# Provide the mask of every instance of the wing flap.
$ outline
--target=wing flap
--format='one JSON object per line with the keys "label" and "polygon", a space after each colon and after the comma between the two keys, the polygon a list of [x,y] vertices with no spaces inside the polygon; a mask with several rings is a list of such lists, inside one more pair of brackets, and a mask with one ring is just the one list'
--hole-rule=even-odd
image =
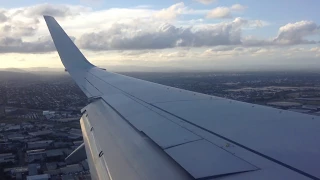
{"label": "wing flap", "polygon": [[115,94],[117,95],[103,96],[102,99],[122,116],[127,121],[138,130],[143,132],[169,155],[195,178],[204,178],[243,172],[253,171],[258,169],[257,167],[243,160],[207,141],[193,132],[172,121],[163,114],[153,111],[151,107],[136,100],[132,97],[122,94]]}
{"label": "wing flap", "polygon": [[174,159],[195,178],[197,179],[201,178],[205,179],[217,177],[220,177],[224,175],[228,175],[238,173],[258,170],[258,168],[253,165],[238,158],[234,156],[228,152],[217,146],[205,140],[199,140],[174,147],[164,150]]}
{"label": "wing flap", "polygon": [[165,121],[161,123],[147,128],[146,129],[142,131],[162,148],[166,149],[183,144],[202,139],[200,136],[196,135],[190,131],[170,121]]}

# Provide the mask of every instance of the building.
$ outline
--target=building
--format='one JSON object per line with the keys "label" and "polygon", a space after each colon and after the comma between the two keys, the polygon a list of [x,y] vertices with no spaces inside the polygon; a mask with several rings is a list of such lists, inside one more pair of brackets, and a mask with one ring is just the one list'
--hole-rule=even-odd
{"label": "building", "polygon": [[2,103],[0,106],[0,118],[2,118],[6,117],[6,114],[5,107]]}
{"label": "building", "polygon": [[25,139],[25,136],[19,133],[11,133],[13,134],[9,134],[7,137],[7,139],[8,139],[12,141],[19,141]]}
{"label": "building", "polygon": [[0,164],[5,164],[10,163],[14,164],[16,162],[15,157],[16,156],[11,153],[3,153],[5,154],[0,154]]}
{"label": "building", "polygon": [[54,142],[54,147],[57,148],[65,148],[69,147],[73,145],[73,143],[69,142]]}
{"label": "building", "polygon": [[22,123],[21,126],[22,124],[22,129],[27,130],[34,128],[34,126],[32,124],[28,123]]}
{"label": "building", "polygon": [[82,161],[81,164],[83,167],[85,171],[89,171],[89,166],[87,158],[86,160]]}
{"label": "building", "polygon": [[291,102],[282,101],[278,102],[271,102],[267,103],[267,105],[279,108],[288,108],[299,107],[303,104],[296,102]]}
{"label": "building", "polygon": [[295,108],[291,108],[287,110],[292,111],[300,113],[308,113],[311,111],[307,109],[299,109]]}
{"label": "building", "polygon": [[83,137],[79,135],[69,134],[68,137],[68,139],[75,140],[77,140]]}
{"label": "building", "polygon": [[79,146],[84,142],[82,141],[73,141],[73,144],[78,147]]}
{"label": "building", "polygon": [[27,151],[27,160],[29,163],[36,162],[40,162],[44,160],[45,158],[45,149],[39,149],[35,150]]}
{"label": "building", "polygon": [[28,171],[28,167],[13,167],[11,168],[6,168],[2,171],[6,174],[9,174],[10,175],[12,179],[18,179],[14,177],[20,176],[20,174],[23,175],[21,174],[26,174]]}
{"label": "building", "polygon": [[21,129],[21,126],[19,125],[7,124],[4,128],[3,130],[6,131],[17,131]]}
{"label": "building", "polygon": [[6,138],[1,137],[0,140],[0,146],[1,148],[1,144],[4,143],[8,142],[8,139]]}
{"label": "building", "polygon": [[44,153],[38,153],[36,154],[32,154],[28,155],[28,159],[27,159],[29,163],[38,162],[40,162],[44,160],[45,158]]}
{"label": "building", "polygon": [[27,147],[29,149],[39,149],[46,148],[50,147],[53,143],[53,140],[42,140],[44,141],[40,141],[28,142]]}
{"label": "building", "polygon": [[69,134],[77,135],[82,136],[82,131],[80,129],[76,129],[72,128],[71,130],[70,128]]}
{"label": "building", "polygon": [[303,104],[302,109],[310,110],[314,110],[314,111],[318,110],[318,106],[312,105],[304,105]]}
{"label": "building", "polygon": [[56,162],[52,162],[50,163],[46,163],[46,167],[48,171],[52,170],[56,170],[58,166]]}
{"label": "building", "polygon": [[52,176],[56,176],[61,174],[61,173],[60,169],[54,169],[56,170],[52,170],[44,171],[45,174],[48,174]]}
{"label": "building", "polygon": [[27,180],[48,180],[52,177],[48,174],[41,174],[41,175],[27,176]]}
{"label": "building", "polygon": [[71,164],[73,165],[69,165],[65,167],[61,168],[60,169],[63,174],[69,174],[81,172],[83,171],[83,167],[81,165],[77,164]]}
{"label": "building", "polygon": [[71,175],[62,175],[61,178],[63,180],[74,180],[74,177]]}
{"label": "building", "polygon": [[28,175],[31,176],[38,175],[38,166],[40,169],[40,165],[38,164],[29,164],[28,167]]}
{"label": "building", "polygon": [[69,135],[68,133],[60,132],[56,132],[51,135],[55,137],[63,138],[67,139]]}
{"label": "building", "polygon": [[56,119],[53,121],[64,123],[66,123],[74,121],[79,121],[81,117],[76,117],[74,118],[68,118]]}
{"label": "building", "polygon": [[1,151],[2,150],[7,150],[5,151],[14,150],[12,149],[16,148],[16,144],[11,142],[0,142]]}
{"label": "building", "polygon": [[50,119],[51,119],[55,116],[55,112],[53,111],[43,111],[43,116],[45,116],[45,118],[49,120]]}
{"label": "building", "polygon": [[80,129],[76,129],[72,128],[69,132],[68,138],[70,139],[74,139],[74,140],[78,139],[82,137],[82,131]]}
{"label": "building", "polygon": [[29,132],[28,134],[32,136],[41,136],[48,135],[53,133],[53,131],[49,130],[43,130],[43,131]]}
{"label": "building", "polygon": [[47,161],[53,161],[64,160],[65,156],[64,153],[64,149],[53,149],[51,150],[47,150],[46,153]]}

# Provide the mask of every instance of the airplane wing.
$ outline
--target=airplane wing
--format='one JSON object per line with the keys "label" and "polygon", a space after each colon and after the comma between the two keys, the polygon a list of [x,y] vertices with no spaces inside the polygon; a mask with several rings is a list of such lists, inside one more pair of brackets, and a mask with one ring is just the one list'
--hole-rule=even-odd
{"label": "airplane wing", "polygon": [[77,84],[91,101],[82,111],[83,115],[80,121],[87,157],[89,162],[92,179],[127,180],[138,180],[191,179],[205,180],[214,179],[239,180],[256,179],[320,179],[320,121],[319,117],[236,101],[175,88],[141,80],[108,71],[90,64],[53,17],[46,16],[44,17],[60,57],[65,67]]}

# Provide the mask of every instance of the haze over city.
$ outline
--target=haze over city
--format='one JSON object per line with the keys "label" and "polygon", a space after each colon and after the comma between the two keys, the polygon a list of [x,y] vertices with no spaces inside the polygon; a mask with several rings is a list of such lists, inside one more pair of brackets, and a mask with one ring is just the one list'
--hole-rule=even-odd
{"label": "haze over city", "polygon": [[175,0],[154,1],[138,0],[128,2],[123,0],[115,1],[91,0],[79,1],[75,0],[66,2],[60,0],[48,3],[38,0],[34,1],[5,1],[1,2],[0,19],[0,68],[21,68],[38,67],[63,68],[43,19],[41,15],[52,15],[56,18],[89,60],[93,63],[112,70],[136,71],[155,70],[258,70],[316,70],[320,68],[319,58],[320,54],[319,41],[319,17],[317,12],[320,2],[300,0],[290,1],[285,0],[277,1],[261,1],[245,0],[239,1],[205,0],[173,1]]}

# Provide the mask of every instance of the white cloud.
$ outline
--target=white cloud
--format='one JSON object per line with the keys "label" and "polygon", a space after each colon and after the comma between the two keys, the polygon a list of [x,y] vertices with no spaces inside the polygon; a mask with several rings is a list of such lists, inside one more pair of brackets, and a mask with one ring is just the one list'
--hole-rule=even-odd
{"label": "white cloud", "polygon": [[232,5],[230,9],[236,11],[245,11],[243,10],[247,9],[247,7],[240,4],[235,4],[233,5]]}
{"label": "white cloud", "polygon": [[0,11],[0,23],[7,21],[8,17],[6,16],[4,11]]}
{"label": "white cloud", "polygon": [[5,38],[0,38],[0,53],[44,53],[52,51],[55,49],[53,44],[50,37],[44,37],[40,38],[36,41],[30,42],[24,41],[20,38],[3,37]]}
{"label": "white cloud", "polygon": [[311,52],[315,53],[316,57],[320,57],[320,47],[314,47],[310,49],[310,53]]}
{"label": "white cloud", "polygon": [[271,41],[273,40],[267,39],[262,39],[252,36],[245,36],[247,37],[243,37],[242,40],[242,44],[245,46],[267,46],[275,44]]}
{"label": "white cloud", "polygon": [[186,8],[183,2],[182,2],[175,4],[171,6],[168,8],[163,9],[154,13],[154,17],[158,19],[168,20],[172,20],[176,19],[178,15],[182,14],[186,9]]}
{"label": "white cloud", "polygon": [[95,5],[103,3],[104,0],[80,0],[81,3],[88,4],[88,5],[93,4]]}
{"label": "white cloud", "polygon": [[297,44],[312,44],[317,42],[313,41],[312,41],[304,39],[304,38],[312,35],[319,34],[319,27],[315,22],[309,21],[301,21],[299,22],[286,24],[286,25],[279,28],[278,36],[274,39],[274,42],[280,44],[288,45]]}
{"label": "white cloud", "polygon": [[223,51],[229,51],[235,49],[235,46],[218,46],[205,50],[208,51],[214,52]]}
{"label": "white cloud", "polygon": [[[134,26],[130,24],[114,24],[110,28],[97,32],[87,33],[77,39],[78,44],[83,48],[98,51],[104,50],[147,49],[159,49],[179,47],[199,47],[206,46],[229,45],[241,44],[241,28],[248,23],[248,21],[237,17],[234,21],[194,28],[195,27],[189,27],[185,28],[177,27],[171,24],[163,24],[154,29],[140,29],[141,26],[145,27],[145,25]],[[155,26],[149,23],[150,26]]]}
{"label": "white cloud", "polygon": [[206,18],[230,18],[232,17],[231,13],[230,8],[226,7],[218,7],[209,12],[206,16]]}
{"label": "white cloud", "polygon": [[25,8],[18,11],[17,12],[22,14],[26,16],[33,17],[37,17],[45,15],[48,15],[56,17],[62,17],[78,15],[80,14],[91,10],[90,8],[82,6],[60,5],[44,4],[41,4],[37,5]]}
{"label": "white cloud", "polygon": [[188,55],[188,51],[184,50],[180,50],[182,51],[177,51],[170,53],[169,53],[165,55],[162,54],[161,56],[168,58],[179,58],[186,57]]}
{"label": "white cloud", "polygon": [[274,47],[249,47],[231,46],[233,47],[227,46],[223,46],[221,47],[216,47],[208,49],[205,50],[202,54],[202,56],[241,56],[245,57],[266,56],[273,56],[280,52],[284,52],[289,51],[287,52],[291,51],[289,50],[282,49],[280,50]]}
{"label": "white cloud", "polygon": [[313,52],[319,52],[320,54],[320,47],[313,47],[315,48],[311,48],[310,51]]}
{"label": "white cloud", "polygon": [[207,5],[212,3],[217,1],[215,0],[194,0],[196,1],[203,4]]}
{"label": "white cloud", "polygon": [[311,21],[301,21],[294,23],[290,23],[279,28],[278,34],[276,37],[268,39],[261,39],[251,36],[244,37],[242,40],[243,45],[248,46],[262,46],[289,45],[310,44],[315,44],[318,42],[311,40],[310,40],[305,39],[309,36],[315,35],[320,33],[319,28],[319,26],[315,23]]}
{"label": "white cloud", "polygon": [[243,11],[248,7],[239,4],[235,4],[230,7],[217,7],[207,13],[206,17],[209,18],[232,18],[232,13],[235,12],[239,12]]}
{"label": "white cloud", "polygon": [[270,24],[269,22],[261,20],[250,20],[250,24],[249,27],[252,28],[261,28],[267,26],[271,25]]}
{"label": "white cloud", "polygon": [[0,36],[5,37],[13,37],[30,36],[34,36],[37,31],[38,28],[37,23],[27,23],[19,21],[13,21],[10,23],[5,23],[1,25],[0,26]]}

